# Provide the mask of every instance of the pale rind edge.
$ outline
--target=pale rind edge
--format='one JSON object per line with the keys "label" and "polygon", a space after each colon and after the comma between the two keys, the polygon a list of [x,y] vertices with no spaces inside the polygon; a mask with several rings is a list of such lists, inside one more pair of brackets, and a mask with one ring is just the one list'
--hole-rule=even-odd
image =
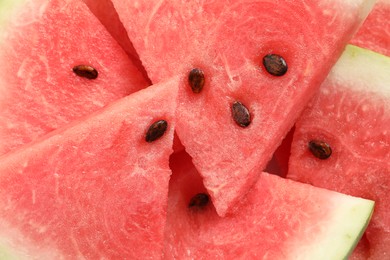
{"label": "pale rind edge", "polygon": [[[20,12],[21,8],[25,8],[26,4],[28,4],[27,0],[0,0],[0,28],[6,28],[10,22],[11,24],[16,12]],[[0,235],[0,260],[11,260],[32,259],[28,256],[23,256],[20,251],[16,249],[11,246],[4,240],[2,232]],[[2,31],[0,34],[0,42],[2,42],[3,37],[6,32]],[[0,95],[4,97],[2,89],[0,89]],[[0,84],[0,86],[6,87],[6,84]]]}
{"label": "pale rind edge", "polygon": [[22,7],[26,4],[26,0],[1,0],[0,3],[0,27],[2,27],[7,26],[4,24],[7,24],[14,15],[14,11],[21,9],[17,7]]}
{"label": "pale rind edge", "polygon": [[373,213],[374,205],[374,201],[363,199],[341,194],[337,194],[340,196],[332,196],[334,207],[331,214],[327,220],[328,225],[324,225],[324,230],[319,234],[320,238],[315,240],[310,246],[304,248],[298,249],[301,252],[296,252],[296,257],[293,259],[312,260],[333,260],[347,259],[354,249],[365,231]]}
{"label": "pale rind edge", "polygon": [[3,260],[16,260],[20,259],[20,257],[16,257],[16,254],[14,253],[8,251],[10,250],[7,250],[4,246],[0,245],[0,259]]}
{"label": "pale rind edge", "polygon": [[[340,58],[334,66],[328,76],[328,80],[341,86],[345,86],[355,91],[359,91],[376,94],[390,99],[390,57],[388,57],[378,53],[352,45],[348,45]],[[327,91],[323,89],[322,91]]]}
{"label": "pale rind edge", "polygon": [[0,224],[0,260],[21,260],[44,259],[63,259],[63,256],[60,252],[55,246],[36,246],[36,243],[31,243],[23,234],[23,233],[12,227],[3,219],[1,219]]}

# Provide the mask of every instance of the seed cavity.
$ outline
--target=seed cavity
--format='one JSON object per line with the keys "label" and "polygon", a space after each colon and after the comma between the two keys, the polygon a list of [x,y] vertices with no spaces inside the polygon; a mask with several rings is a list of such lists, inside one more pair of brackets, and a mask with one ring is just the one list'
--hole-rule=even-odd
{"label": "seed cavity", "polygon": [[237,101],[233,103],[232,108],[232,116],[235,122],[240,126],[244,128],[249,126],[251,122],[251,117],[249,111],[241,102]]}
{"label": "seed cavity", "polygon": [[197,194],[191,198],[191,199],[188,206],[190,208],[196,208],[201,209],[207,206],[210,200],[208,195],[204,193],[199,193]]}
{"label": "seed cavity", "polygon": [[287,64],[285,60],[282,56],[275,54],[267,54],[267,55],[263,57],[263,64],[265,67],[268,73],[275,76],[282,76],[287,72],[288,68]]}
{"label": "seed cavity", "polygon": [[332,154],[332,150],[328,143],[318,140],[313,140],[309,142],[308,147],[311,153],[316,157],[322,160],[328,159],[331,155]]}
{"label": "seed cavity", "polygon": [[73,72],[77,75],[81,77],[83,77],[89,79],[96,79],[98,76],[98,71],[94,68],[92,66],[86,65],[79,65],[74,67],[73,68]]}
{"label": "seed cavity", "polygon": [[158,139],[163,136],[167,129],[168,125],[167,121],[163,120],[159,120],[159,121],[154,122],[149,128],[146,134],[145,138],[146,142],[152,142]]}
{"label": "seed cavity", "polygon": [[191,88],[194,93],[200,93],[202,90],[204,86],[205,82],[205,78],[204,74],[202,70],[198,68],[195,68],[190,71],[188,79],[189,80],[189,84]]}

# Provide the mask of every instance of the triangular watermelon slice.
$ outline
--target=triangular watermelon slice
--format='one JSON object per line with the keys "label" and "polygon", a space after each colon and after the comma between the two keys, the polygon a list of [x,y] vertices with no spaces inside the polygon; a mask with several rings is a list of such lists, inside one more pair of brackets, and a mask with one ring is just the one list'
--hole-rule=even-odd
{"label": "triangular watermelon slice", "polygon": [[[253,1],[207,1],[113,0],[114,5],[152,81],[157,82],[173,75],[180,75],[182,82],[177,118],[177,133],[201,174],[219,215],[224,215],[233,208],[254,183],[277,147],[320,84],[372,6],[374,1],[369,0]],[[196,94],[203,83],[202,70],[204,77],[204,88]]]}
{"label": "triangular watermelon slice", "polygon": [[[122,49],[83,2],[78,0],[2,0],[0,4],[0,60],[2,64],[0,72],[0,154],[7,152],[63,125],[75,119],[88,114],[115,100],[147,86],[147,82]],[[88,65],[90,77],[96,75],[93,69],[97,70],[97,78],[93,79],[77,76],[72,69],[80,65]],[[84,71],[79,67],[78,71]]]}
{"label": "triangular watermelon slice", "polygon": [[219,217],[211,203],[194,203],[193,197],[201,198],[200,194],[208,196],[201,179],[191,162],[190,156],[183,152],[171,155],[171,166],[173,173],[170,183],[168,206],[168,218],[165,233],[165,259],[270,259],[274,260],[319,259],[346,259],[363,232],[372,211],[373,202],[344,195],[263,173],[253,189],[248,194],[240,210],[226,217]]}
{"label": "triangular watermelon slice", "polygon": [[[168,186],[171,171],[169,167],[169,157],[172,152],[172,146],[178,81],[174,79],[168,82],[153,86],[122,99],[80,122],[75,122],[66,128],[54,131],[43,139],[1,157],[0,163],[0,259],[159,259],[162,254]],[[163,119],[168,123],[167,130],[159,139],[146,141],[146,137],[158,137],[157,132],[153,135],[148,135],[150,126]]]}
{"label": "triangular watermelon slice", "polygon": [[297,180],[333,190],[374,200],[376,201],[376,209],[366,234],[370,259],[389,259],[390,255],[390,122],[390,58],[376,53],[353,46],[349,46],[332,70],[327,79],[321,87],[320,91],[297,122],[292,145],[288,177]]}

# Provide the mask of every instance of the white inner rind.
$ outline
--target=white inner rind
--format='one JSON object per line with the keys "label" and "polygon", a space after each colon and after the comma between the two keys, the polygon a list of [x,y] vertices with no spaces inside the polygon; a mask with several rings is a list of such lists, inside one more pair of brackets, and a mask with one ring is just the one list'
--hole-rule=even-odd
{"label": "white inner rind", "polygon": [[369,200],[354,197],[341,194],[338,196],[332,196],[334,207],[332,213],[327,220],[327,223],[320,223],[323,227],[322,232],[320,232],[313,243],[302,249],[302,245],[298,242],[295,254],[292,255],[292,259],[313,260],[346,259],[353,250],[360,239],[366,228],[373,212],[374,202]]}
{"label": "white inner rind", "polygon": [[361,91],[369,93],[373,93],[390,98],[390,57],[379,54],[372,51],[360,48],[352,45],[348,45],[343,54],[332,69],[328,77],[329,80],[339,85],[347,87],[355,91]]}

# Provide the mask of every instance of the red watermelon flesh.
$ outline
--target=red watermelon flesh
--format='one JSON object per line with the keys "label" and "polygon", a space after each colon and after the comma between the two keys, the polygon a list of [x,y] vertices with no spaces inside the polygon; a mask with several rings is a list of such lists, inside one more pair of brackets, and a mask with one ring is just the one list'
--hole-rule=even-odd
{"label": "red watermelon flesh", "polygon": [[[147,88],[116,102],[82,121],[73,123],[64,129],[54,131],[47,137],[0,158],[0,256],[10,259],[157,259],[161,257],[163,245],[163,232],[165,224],[168,184],[171,173],[169,166],[169,157],[172,152],[176,100],[178,81],[174,79],[168,82]],[[168,128],[163,136],[151,143],[145,142],[145,135],[150,125],[157,120],[167,120]]]}
{"label": "red watermelon flesh", "polygon": [[[207,193],[202,183],[202,179],[191,162],[191,157],[184,152],[171,155],[171,168],[173,172],[169,189],[167,225],[165,231],[165,246],[164,259],[288,259],[344,259],[353,246],[353,241],[359,237],[359,231],[371,213],[361,210],[371,202],[284,179],[276,176],[263,173],[254,188],[250,191],[243,204],[240,211],[222,218],[217,215],[213,205],[209,204],[202,208],[188,208],[189,202],[194,195],[200,193]],[[360,218],[362,226],[355,226],[353,234],[343,228],[349,229],[348,225],[356,221],[355,217]],[[352,209],[356,211],[356,215],[347,213]]]}
{"label": "red watermelon flesh", "polygon": [[[0,94],[0,155],[5,153],[69,122],[92,112],[119,98],[127,95],[148,85],[147,81],[133,64],[126,54],[82,1],[74,0],[37,0],[33,1],[21,0],[3,0],[0,5],[0,25],[1,29],[0,40],[0,58],[2,65],[0,72],[1,89]],[[78,65],[90,65],[98,71],[98,76],[95,80],[79,77],[71,70]]]}
{"label": "red watermelon flesh", "polygon": [[[296,128],[292,145],[288,177],[293,179],[312,184],[316,186],[370,199],[376,200],[376,209],[366,233],[366,237],[368,241],[370,259],[390,259],[390,251],[390,148],[390,58],[357,47],[349,46],[324,83],[321,87],[320,92],[310,104],[296,124]],[[312,140],[317,140],[325,142],[331,147],[332,153],[328,159],[320,160],[309,151],[308,144]]]}
{"label": "red watermelon flesh", "polygon": [[173,148],[174,152],[179,152],[185,149],[178,136],[177,135],[176,131],[174,135]]}
{"label": "red watermelon flesh", "polygon": [[[180,101],[177,113],[177,132],[179,137],[200,173],[217,209],[218,214],[225,215],[251,187],[277,147],[292,126],[294,121],[322,82],[331,66],[342,52],[344,44],[348,42],[373,4],[373,1],[343,1],[339,0],[305,1],[215,1],[209,2],[172,0],[168,1],[148,0],[135,1],[113,0],[114,5],[152,81],[157,82],[172,75],[180,75],[182,82],[180,93]],[[262,66],[262,57],[270,53],[282,55],[288,64],[288,72],[282,77],[271,76]],[[231,105],[236,101],[240,101],[249,109],[252,120],[248,128],[243,128],[237,125],[232,118]],[[188,85],[188,72],[195,67],[203,69],[205,76],[205,86],[200,94],[193,93]]]}
{"label": "red watermelon flesh", "polygon": [[378,0],[372,11],[365,21],[362,27],[354,37],[351,42],[352,44],[378,52],[390,57],[390,0]]}
{"label": "red watermelon flesh", "polygon": [[129,39],[126,31],[123,25],[119,19],[117,12],[115,10],[111,0],[83,0],[84,3],[89,7],[92,12],[100,21],[110,33],[115,40],[117,40],[120,45],[125,51],[127,53],[134,64],[143,75],[148,82],[150,81],[145,70],[133,45]]}

